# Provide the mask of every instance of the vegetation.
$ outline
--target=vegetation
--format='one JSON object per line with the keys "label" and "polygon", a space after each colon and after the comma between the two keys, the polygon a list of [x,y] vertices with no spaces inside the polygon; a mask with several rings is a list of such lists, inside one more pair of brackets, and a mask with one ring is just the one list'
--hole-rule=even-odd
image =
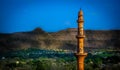
{"label": "vegetation", "polygon": [[[76,61],[76,57],[75,59],[74,53],[71,52],[66,50],[47,50],[31,48],[30,49],[15,51],[3,54],[0,55],[1,59],[0,60],[0,70],[57,70],[55,69],[60,70],[77,70]],[[112,70],[119,70],[120,64],[120,53],[119,51],[107,50],[98,50],[100,51],[96,51],[88,53],[88,54],[85,60],[85,70],[109,70],[107,69]]]}

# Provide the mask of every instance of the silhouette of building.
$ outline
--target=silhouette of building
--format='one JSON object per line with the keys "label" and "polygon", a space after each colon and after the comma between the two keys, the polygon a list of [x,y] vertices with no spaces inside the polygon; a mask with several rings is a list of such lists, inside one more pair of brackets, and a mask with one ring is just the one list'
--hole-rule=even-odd
{"label": "silhouette of building", "polygon": [[84,70],[84,60],[87,55],[88,54],[84,52],[84,38],[85,38],[83,26],[84,21],[83,18],[83,13],[81,9],[78,14],[78,21],[77,19],[78,25],[78,30],[76,38],[77,38],[77,53],[75,55],[77,59],[77,70]]}

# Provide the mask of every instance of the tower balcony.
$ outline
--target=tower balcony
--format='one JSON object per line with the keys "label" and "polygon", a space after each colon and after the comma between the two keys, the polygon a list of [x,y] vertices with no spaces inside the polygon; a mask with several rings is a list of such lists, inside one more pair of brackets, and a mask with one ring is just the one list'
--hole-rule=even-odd
{"label": "tower balcony", "polygon": [[84,35],[76,35],[76,38],[84,38],[86,36]]}
{"label": "tower balcony", "polygon": [[78,23],[83,23],[85,21],[83,20],[77,20]]}

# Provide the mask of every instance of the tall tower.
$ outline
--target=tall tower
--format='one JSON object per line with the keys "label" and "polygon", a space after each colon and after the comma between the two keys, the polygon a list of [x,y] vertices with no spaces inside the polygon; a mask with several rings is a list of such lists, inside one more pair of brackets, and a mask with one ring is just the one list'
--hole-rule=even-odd
{"label": "tall tower", "polygon": [[83,26],[84,21],[83,18],[83,13],[81,9],[78,14],[78,21],[77,19],[78,25],[78,30],[76,38],[77,38],[77,53],[75,55],[77,59],[77,70],[84,70],[84,60],[87,55],[88,54],[84,52],[84,38],[85,38]]}

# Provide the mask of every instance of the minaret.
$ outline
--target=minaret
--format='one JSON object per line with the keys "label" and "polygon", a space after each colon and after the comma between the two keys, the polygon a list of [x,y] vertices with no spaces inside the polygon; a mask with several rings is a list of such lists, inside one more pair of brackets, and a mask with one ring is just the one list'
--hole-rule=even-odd
{"label": "minaret", "polygon": [[77,53],[75,55],[77,59],[77,70],[84,70],[84,60],[87,55],[87,53],[84,53],[84,38],[85,38],[83,26],[84,21],[83,18],[83,13],[81,9],[78,14],[78,21],[77,19],[78,25],[78,30],[76,38],[77,38]]}

